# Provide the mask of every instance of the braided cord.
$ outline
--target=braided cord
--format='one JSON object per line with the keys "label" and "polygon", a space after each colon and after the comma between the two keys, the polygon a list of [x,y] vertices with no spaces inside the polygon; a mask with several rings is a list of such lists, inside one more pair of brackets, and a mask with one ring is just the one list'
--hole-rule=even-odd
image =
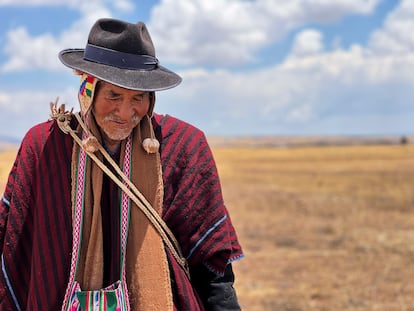
{"label": "braided cord", "polygon": [[[190,275],[187,261],[183,255],[179,244],[174,235],[158,213],[154,209],[148,201],[136,187],[132,181],[127,177],[100,143],[98,143],[98,150],[102,153],[105,158],[120,176],[119,178],[92,152],[84,148],[82,141],[70,126],[70,119],[72,113],[65,112],[54,118],[62,131],[67,134],[70,134],[74,140],[102,170],[106,174],[113,180],[124,193],[130,197],[130,198],[144,214],[149,219],[151,223],[158,232],[170,250],[173,256],[185,272],[189,279]],[[74,115],[85,132],[91,137],[92,135],[89,131],[78,113],[74,113]]]}

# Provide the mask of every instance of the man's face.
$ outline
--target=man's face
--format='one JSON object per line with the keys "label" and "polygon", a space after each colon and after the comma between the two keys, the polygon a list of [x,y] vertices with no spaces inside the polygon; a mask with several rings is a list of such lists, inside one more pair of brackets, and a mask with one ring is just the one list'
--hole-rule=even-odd
{"label": "man's face", "polygon": [[135,90],[130,90],[116,86],[106,82],[100,81],[94,99],[93,108],[93,113],[97,123],[103,132],[104,138],[107,143],[115,143],[128,137],[134,128],[146,114],[149,108],[149,93]]}

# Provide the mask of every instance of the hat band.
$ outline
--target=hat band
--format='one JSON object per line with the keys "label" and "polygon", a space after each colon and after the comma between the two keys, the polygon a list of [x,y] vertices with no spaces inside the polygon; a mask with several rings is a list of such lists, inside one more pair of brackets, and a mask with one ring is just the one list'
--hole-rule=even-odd
{"label": "hat band", "polygon": [[117,67],[122,69],[141,70],[152,70],[157,68],[158,64],[158,59],[152,56],[148,55],[144,55],[132,54],[118,51],[94,45],[87,44],[84,53],[84,59],[90,61],[111,66]]}

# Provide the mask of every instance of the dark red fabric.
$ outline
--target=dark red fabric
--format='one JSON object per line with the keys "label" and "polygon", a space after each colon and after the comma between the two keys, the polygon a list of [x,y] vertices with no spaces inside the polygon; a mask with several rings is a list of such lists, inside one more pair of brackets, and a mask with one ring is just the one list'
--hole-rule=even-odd
{"label": "dark red fabric", "polygon": [[[15,163],[9,178],[1,205],[1,216],[0,239],[5,241],[0,245],[2,253],[2,271],[0,281],[0,297],[7,297],[7,301],[0,301],[0,310],[18,310],[15,304],[19,304],[21,310],[58,310],[62,302],[68,277],[71,249],[72,232],[71,219],[70,167],[72,142],[70,137],[61,134],[58,128],[50,122],[32,128],[24,138]],[[8,214],[4,212],[8,205],[4,200],[10,201],[10,208]]]}
{"label": "dark red fabric", "polygon": [[[29,130],[23,140],[9,177],[5,192],[0,205],[0,246],[2,265],[0,276],[0,310],[59,310],[61,306],[68,281],[72,242],[71,207],[71,183],[70,164],[73,143],[71,137],[62,133],[53,121],[49,121],[38,125]],[[203,263],[218,274],[223,274],[227,263],[242,257],[242,252],[228,214],[223,202],[218,176],[211,153],[203,133],[197,129],[173,117],[155,115],[154,129],[161,144],[161,157],[165,190],[163,212],[163,218],[176,236],[190,265]],[[175,308],[179,310],[200,310],[198,299],[184,273],[168,252],[172,274]]]}
{"label": "dark red fabric", "polygon": [[203,263],[218,274],[223,275],[227,264],[242,257],[242,251],[222,197],[221,186],[216,166],[211,150],[203,133],[195,127],[168,115],[164,116],[156,115],[154,128],[161,144],[161,158],[165,188],[163,217],[180,243],[183,252],[190,264]]}

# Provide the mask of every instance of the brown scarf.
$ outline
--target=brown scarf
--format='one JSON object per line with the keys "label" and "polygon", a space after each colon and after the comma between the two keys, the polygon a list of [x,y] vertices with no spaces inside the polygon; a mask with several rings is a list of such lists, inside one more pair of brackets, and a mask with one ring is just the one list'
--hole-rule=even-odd
{"label": "brown scarf", "polygon": [[[133,202],[131,208],[126,257],[126,272],[131,310],[159,311],[166,310],[173,310],[173,303],[168,263],[162,239],[146,217]],[[85,204],[81,251],[76,278],[83,290],[99,289],[103,287],[103,238],[101,209],[100,205],[102,191],[103,171],[89,158],[86,170],[87,181],[84,198]],[[151,137],[150,119],[143,118],[138,126],[134,129],[132,151],[132,175],[131,180],[159,214],[162,212],[163,186],[159,153],[149,154],[143,150],[141,144],[144,138]],[[90,129],[92,133],[102,145],[102,139],[94,119],[91,114],[90,123]],[[76,156],[79,151],[79,146],[74,144],[72,159],[72,179],[77,165]],[[125,152],[125,140],[121,146],[121,168]],[[102,161],[102,154],[96,154]],[[72,189],[77,183],[72,182]]]}

